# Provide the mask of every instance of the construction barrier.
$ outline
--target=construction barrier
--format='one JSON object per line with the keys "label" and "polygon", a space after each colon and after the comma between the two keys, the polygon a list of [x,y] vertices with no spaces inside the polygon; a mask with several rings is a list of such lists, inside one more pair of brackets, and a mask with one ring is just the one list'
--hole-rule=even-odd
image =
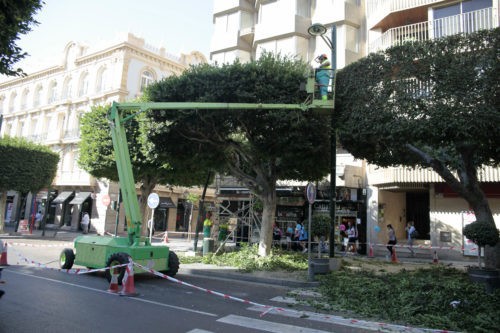
{"label": "construction barrier", "polygon": [[0,240],[1,255],[0,256],[0,266],[8,266],[7,255],[7,249],[8,243],[5,243],[5,244]]}

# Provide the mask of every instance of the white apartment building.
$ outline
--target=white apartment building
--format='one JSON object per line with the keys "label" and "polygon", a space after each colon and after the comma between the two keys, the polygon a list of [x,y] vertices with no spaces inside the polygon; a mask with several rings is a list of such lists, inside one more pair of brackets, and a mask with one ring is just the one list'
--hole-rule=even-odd
{"label": "white apartment building", "polygon": [[[459,33],[467,33],[482,29],[490,29],[499,26],[499,0],[267,0],[214,0],[214,33],[211,46],[210,60],[220,63],[232,62],[236,58],[245,61],[258,58],[264,50],[299,56],[309,63],[319,54],[330,54],[331,50],[321,37],[312,37],[307,30],[312,24],[319,23],[328,28],[324,36],[331,36],[331,26],[336,26],[336,39],[335,44],[336,68],[340,68],[373,52],[407,40],[424,40]],[[465,255],[475,255],[462,236],[462,226],[474,219],[467,203],[451,191],[437,174],[430,170],[411,171],[404,168],[379,168],[361,161],[355,161],[348,153],[337,149],[337,225],[349,219],[356,219],[361,234],[360,239],[366,244],[386,243],[384,228],[389,222],[395,227],[398,239],[405,239],[405,222],[412,220],[422,236],[417,243],[448,248],[466,247],[464,251],[445,251],[442,255],[451,258],[461,258]],[[498,169],[486,168],[479,174],[498,226],[500,226],[500,174]],[[325,203],[318,202],[317,211],[325,210]],[[382,247],[375,247],[382,252],[386,250]],[[341,193],[351,193],[346,198]]]}
{"label": "white apartment building", "polygon": [[[0,135],[5,136],[23,137],[38,143],[50,146],[60,157],[57,173],[50,190],[55,191],[56,199],[50,202],[48,223],[73,229],[78,229],[82,210],[90,211],[92,228],[101,234],[114,230],[115,213],[102,204],[102,197],[109,194],[112,200],[117,200],[118,186],[105,180],[95,179],[77,166],[78,155],[79,125],[81,116],[95,105],[104,105],[109,103],[130,101],[139,97],[147,85],[162,78],[182,73],[189,65],[206,62],[205,56],[197,51],[179,56],[169,55],[163,47],[157,47],[147,44],[145,40],[130,33],[120,40],[100,49],[70,41],[65,48],[61,59],[55,59],[53,66],[22,77],[12,78],[0,83],[0,113],[3,117]],[[161,223],[165,231],[169,221],[175,227],[176,211],[168,208],[176,208],[178,195],[169,192],[168,196],[159,189],[164,209]],[[21,218],[27,218],[36,210],[40,210],[45,205],[49,188],[34,194],[29,194],[27,201],[27,207]],[[19,198],[18,193],[11,191],[7,193],[7,208],[3,213],[7,223],[16,220],[16,209]]]}

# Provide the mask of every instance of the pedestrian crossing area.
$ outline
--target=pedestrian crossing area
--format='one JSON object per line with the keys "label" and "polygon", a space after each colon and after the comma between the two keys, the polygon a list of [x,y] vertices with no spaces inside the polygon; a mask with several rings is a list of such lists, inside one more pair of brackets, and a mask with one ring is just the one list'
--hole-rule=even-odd
{"label": "pedestrian crossing area", "polygon": [[[231,314],[216,319],[217,323],[225,324],[229,332],[234,332],[241,328],[250,329],[255,332],[285,333],[330,333],[335,332],[331,329],[325,330],[311,328],[311,323],[300,325],[295,325],[271,321],[271,314],[291,318],[303,318],[303,320],[309,320],[315,315],[311,312],[295,311],[284,311],[284,308],[270,308],[266,309],[258,306],[251,306],[245,309],[251,312],[256,312],[255,316],[250,315],[246,316]],[[297,303],[294,298],[277,296],[269,300],[276,304],[282,304],[286,306]],[[200,328],[196,328],[185,333],[213,333],[220,332]],[[328,321],[322,321],[328,324]]]}
{"label": "pedestrian crossing area", "polygon": [[[283,308],[278,307],[265,309],[258,306],[251,306],[245,309],[255,313],[255,316],[250,315],[246,316],[231,314],[227,315],[215,320],[218,323],[225,324],[228,332],[234,332],[240,329],[250,329],[254,332],[287,333],[323,333],[346,332],[403,332],[424,333],[437,332],[438,330],[420,328],[384,323],[361,320],[332,315],[300,310],[293,310],[293,307],[300,303],[294,298],[278,296],[269,300],[273,302],[285,304]],[[272,321],[271,315],[276,315],[293,319],[300,319],[299,321],[295,320],[293,324],[288,324]],[[198,328],[185,333],[216,333],[222,331],[216,330],[209,330]],[[311,328],[318,325],[322,329]]]}
{"label": "pedestrian crossing area", "polygon": [[[236,327],[253,329],[256,332],[285,333],[332,333],[332,331],[327,331],[314,329],[287,324],[280,323],[248,317],[236,315],[227,315],[215,321],[222,323],[228,324]],[[214,331],[209,331],[201,329],[196,329],[186,332],[189,333],[217,333]]]}

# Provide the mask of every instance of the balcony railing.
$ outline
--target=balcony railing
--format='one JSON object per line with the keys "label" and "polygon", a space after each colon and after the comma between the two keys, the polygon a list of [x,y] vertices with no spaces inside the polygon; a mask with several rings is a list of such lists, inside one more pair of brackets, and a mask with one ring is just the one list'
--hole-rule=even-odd
{"label": "balcony railing", "polygon": [[73,128],[75,129],[72,129],[64,131],[64,136],[63,138],[67,140],[72,139],[78,139],[79,137],[79,129],[77,128]]}
{"label": "balcony railing", "polygon": [[438,38],[461,33],[470,33],[484,29],[492,29],[494,26],[492,11],[492,7],[480,10],[443,18],[428,22],[422,22],[390,29],[369,45],[369,53],[385,49],[391,46],[400,44],[409,41],[422,41],[434,38]]}

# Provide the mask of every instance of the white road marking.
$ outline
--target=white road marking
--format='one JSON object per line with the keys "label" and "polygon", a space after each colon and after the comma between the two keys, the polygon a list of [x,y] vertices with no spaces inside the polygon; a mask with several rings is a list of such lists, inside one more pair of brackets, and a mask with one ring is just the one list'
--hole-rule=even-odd
{"label": "white road marking", "polygon": [[234,315],[228,315],[217,320],[217,322],[220,322],[237,326],[249,328],[264,331],[264,332],[279,333],[285,332],[290,333],[332,333],[325,331],[301,327],[287,324],[277,323],[261,320],[245,317]]}

